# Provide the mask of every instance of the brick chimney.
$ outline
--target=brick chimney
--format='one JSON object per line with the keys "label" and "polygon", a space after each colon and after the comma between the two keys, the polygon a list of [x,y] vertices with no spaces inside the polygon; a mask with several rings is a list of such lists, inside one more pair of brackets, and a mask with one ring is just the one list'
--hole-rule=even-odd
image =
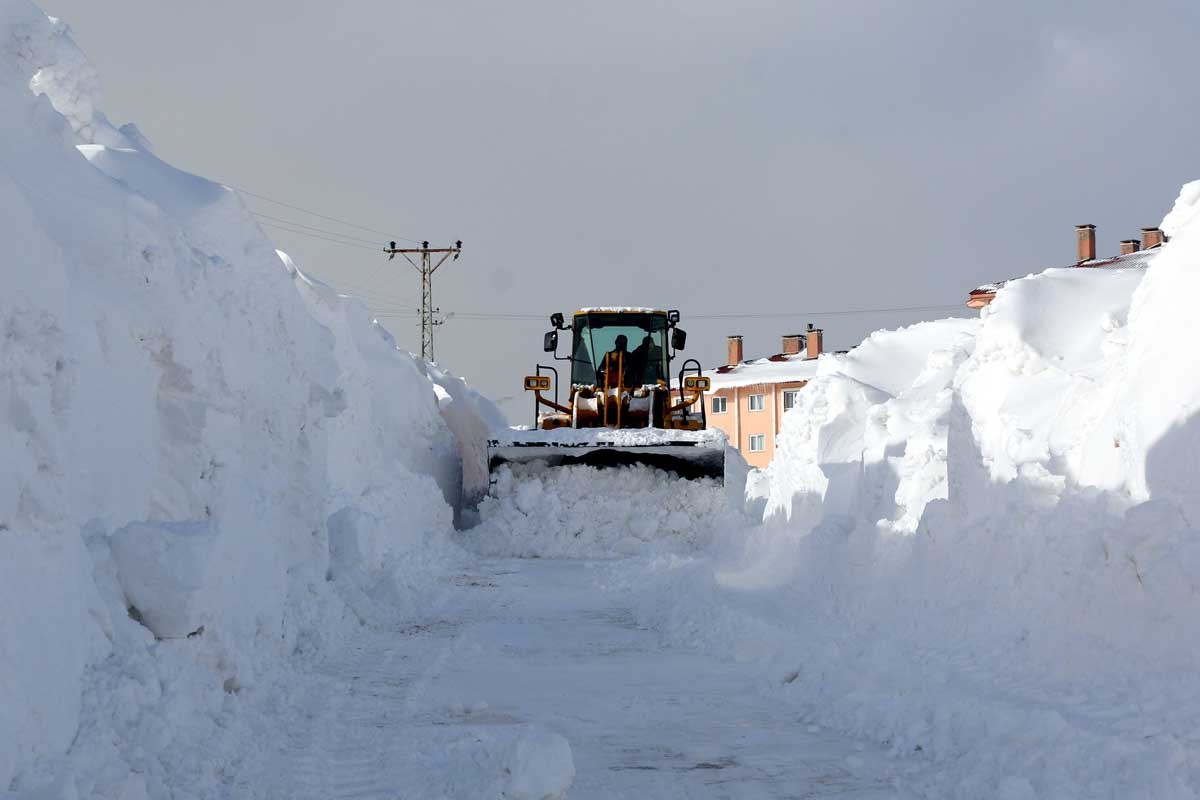
{"label": "brick chimney", "polygon": [[1120,255],[1126,255],[1138,252],[1141,246],[1141,242],[1136,239],[1127,239],[1120,242]]}
{"label": "brick chimney", "polygon": [[793,334],[782,336],[782,348],[781,352],[785,355],[798,355],[801,351],[804,335],[800,334]]}
{"label": "brick chimney", "polygon": [[730,366],[735,366],[743,361],[743,345],[742,336],[738,335],[732,335],[728,337],[728,355],[727,364]]}
{"label": "brick chimney", "polygon": [[806,339],[807,349],[806,357],[809,359],[816,359],[823,351],[823,331],[820,329],[815,329],[812,323],[809,323],[805,339]]}
{"label": "brick chimney", "polygon": [[1164,235],[1161,229],[1157,228],[1142,228],[1142,249],[1148,249],[1164,243]]}
{"label": "brick chimney", "polygon": [[1095,225],[1089,224],[1076,225],[1077,241],[1077,262],[1093,261],[1096,257],[1096,244]]}

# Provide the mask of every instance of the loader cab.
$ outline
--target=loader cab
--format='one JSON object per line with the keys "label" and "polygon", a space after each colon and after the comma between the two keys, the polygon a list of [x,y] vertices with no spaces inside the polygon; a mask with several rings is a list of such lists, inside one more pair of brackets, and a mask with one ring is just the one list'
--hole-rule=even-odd
{"label": "loader cab", "polygon": [[[535,426],[545,431],[560,428],[604,428],[617,429],[652,428],[697,431],[707,428],[701,400],[709,385],[696,359],[686,359],[678,373],[679,383],[672,389],[671,363],[686,343],[686,334],[678,327],[679,311],[606,307],[584,309],[575,313],[569,326],[560,312],[551,316],[552,329],[544,336],[544,350],[557,361],[568,362],[565,398],[559,395],[559,368],[539,363],[536,374],[525,376],[525,390],[534,392]],[[571,331],[570,354],[559,355],[559,333]],[[553,399],[541,394],[553,390]]]}
{"label": "loader cab", "polygon": [[671,328],[667,313],[662,311],[584,310],[574,314],[572,328],[571,383],[576,386],[601,386],[607,378],[612,385],[617,383],[616,369],[622,369],[620,385],[631,387],[660,385],[668,383],[669,369],[668,332]]}
{"label": "loader cab", "polygon": [[[724,479],[725,435],[707,435],[704,395],[712,386],[696,358],[684,358],[681,364],[674,362],[688,338],[679,326],[680,312],[635,308],[582,308],[568,322],[560,311],[550,315],[551,329],[543,336],[543,351],[551,355],[552,363],[538,363],[535,372],[523,378],[524,390],[533,394],[534,421],[532,428],[488,441],[489,470],[509,462],[540,462],[555,466],[574,463],[603,467],[637,463],[675,472],[679,477]],[[570,331],[569,352],[563,353],[559,335]],[[640,436],[639,429],[654,432]]]}

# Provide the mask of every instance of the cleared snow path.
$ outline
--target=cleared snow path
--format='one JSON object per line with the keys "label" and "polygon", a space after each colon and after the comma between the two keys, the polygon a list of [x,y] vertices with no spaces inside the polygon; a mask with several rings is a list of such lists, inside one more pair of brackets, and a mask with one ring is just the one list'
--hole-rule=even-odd
{"label": "cleared snow path", "polygon": [[620,597],[599,587],[608,570],[620,567],[591,561],[482,560],[473,572],[452,577],[431,618],[394,632],[368,631],[312,674],[312,683],[279,713],[285,722],[239,770],[238,793],[263,797],[328,798],[540,797],[538,786],[550,792],[571,764],[556,734],[569,742],[576,774],[570,798],[743,798],[896,797],[892,776],[897,764],[879,750],[808,727],[778,701],[753,668],[662,645],[656,632],[638,628]]}

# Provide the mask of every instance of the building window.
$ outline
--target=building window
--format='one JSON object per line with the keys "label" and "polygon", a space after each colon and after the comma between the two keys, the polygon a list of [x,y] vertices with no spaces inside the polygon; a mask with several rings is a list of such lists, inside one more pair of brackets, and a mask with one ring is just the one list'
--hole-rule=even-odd
{"label": "building window", "polygon": [[749,452],[756,453],[765,451],[765,434],[755,434],[749,436]]}
{"label": "building window", "polygon": [[713,396],[711,404],[711,410],[713,414],[726,413],[727,409],[727,398],[723,396]]}
{"label": "building window", "polygon": [[765,407],[765,394],[754,394],[749,396],[749,411],[763,411]]}
{"label": "building window", "polygon": [[783,409],[785,412],[794,408],[797,403],[799,398],[799,390],[785,390],[783,393]]}

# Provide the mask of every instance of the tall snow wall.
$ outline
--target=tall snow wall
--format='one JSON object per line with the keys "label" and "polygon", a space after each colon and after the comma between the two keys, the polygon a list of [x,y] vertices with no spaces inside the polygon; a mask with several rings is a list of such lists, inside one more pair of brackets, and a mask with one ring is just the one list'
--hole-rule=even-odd
{"label": "tall snow wall", "polygon": [[1164,224],[1171,237],[1146,269],[1054,269],[1006,284],[980,320],[947,320],[876,333],[848,354],[823,356],[818,374],[785,417],[774,462],[752,485],[765,519],[760,529],[735,533],[707,576],[685,575],[667,618],[686,641],[708,640],[725,651],[765,653],[784,694],[817,720],[889,743],[899,753],[932,763],[928,771],[915,770],[918,794],[950,797],[1188,797],[1200,794],[1200,752],[1193,735],[1200,694],[1200,484],[1200,367],[1193,354],[1198,328],[1190,305],[1200,282],[1200,184],[1188,184]]}
{"label": "tall snow wall", "polygon": [[[450,527],[458,456],[426,366],[403,353],[362,307],[304,275],[274,249],[230,189],[176,169],[157,158],[134,127],[116,128],[97,109],[97,77],[62,25],[25,0],[0,0],[0,271],[5,286],[0,295],[0,790],[66,751],[79,727],[84,675],[161,640],[201,633],[227,689],[253,685],[261,665],[292,650],[323,613],[313,605],[333,601],[327,584],[338,576],[430,559]],[[129,614],[149,628],[141,639],[127,635]],[[466,398],[460,383],[439,373],[436,380]]]}

